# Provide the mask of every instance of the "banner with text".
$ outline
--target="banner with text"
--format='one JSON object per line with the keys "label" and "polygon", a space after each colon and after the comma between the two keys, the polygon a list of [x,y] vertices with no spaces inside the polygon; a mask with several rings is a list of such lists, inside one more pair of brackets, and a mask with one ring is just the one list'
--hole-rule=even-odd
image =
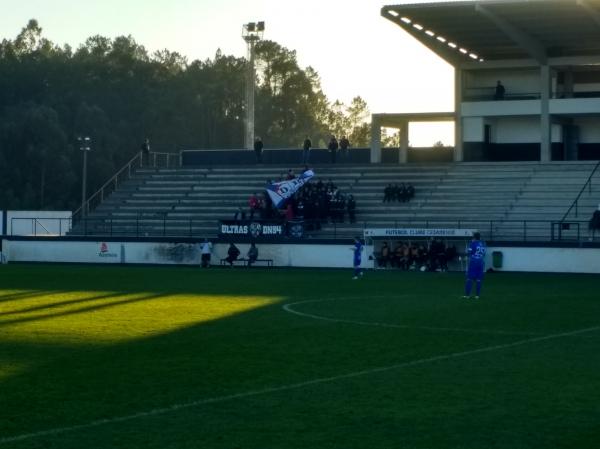
{"label": "banner with text", "polygon": [[473,234],[474,230],[468,229],[429,228],[373,228],[373,229],[364,229],[364,237],[397,237],[401,238],[420,237],[434,237],[451,238],[455,237],[464,238],[470,238]]}
{"label": "banner with text", "polygon": [[293,194],[297,191],[309,180],[314,176],[314,172],[311,170],[306,170],[297,178],[271,184],[267,186],[267,191],[274,205],[279,208],[284,204],[286,200],[293,196]]}
{"label": "banner with text", "polygon": [[247,237],[251,238],[266,237],[280,237],[285,235],[285,224],[278,222],[224,220],[220,222],[219,234],[222,236],[233,237]]}

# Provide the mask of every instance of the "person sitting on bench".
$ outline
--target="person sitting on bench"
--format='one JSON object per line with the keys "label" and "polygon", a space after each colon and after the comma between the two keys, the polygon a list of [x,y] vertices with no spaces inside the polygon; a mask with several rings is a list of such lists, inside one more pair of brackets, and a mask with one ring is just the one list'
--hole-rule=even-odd
{"label": "person sitting on bench", "polygon": [[254,263],[255,263],[258,257],[258,250],[253,241],[247,253],[248,263],[249,268]]}
{"label": "person sitting on bench", "polygon": [[231,242],[228,251],[228,256],[225,260],[229,263],[231,267],[233,267],[233,263],[238,257],[240,253],[240,250],[232,243]]}

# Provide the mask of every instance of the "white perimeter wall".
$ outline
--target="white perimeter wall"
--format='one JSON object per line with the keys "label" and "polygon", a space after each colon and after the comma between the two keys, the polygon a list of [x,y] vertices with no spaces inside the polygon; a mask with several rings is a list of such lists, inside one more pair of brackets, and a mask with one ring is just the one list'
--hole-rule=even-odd
{"label": "white perimeter wall", "polygon": [[6,235],[23,236],[41,236],[48,235],[55,236],[64,235],[70,230],[72,213],[71,211],[6,211],[7,219],[7,224]]}
{"label": "white perimeter wall", "polygon": [[600,248],[519,248],[489,247],[487,254],[486,267],[492,267],[492,251],[500,251],[503,255],[503,266],[498,271],[554,272],[575,273],[600,273]]}
{"label": "white perimeter wall", "polygon": [[[15,241],[3,240],[3,251],[9,262],[48,262],[71,263],[104,263],[115,264],[124,263],[147,264],[190,264],[195,265],[200,263],[200,255],[199,244],[181,243],[117,242],[106,242],[100,241],[90,242],[46,241]],[[272,259],[275,266],[294,267],[352,267],[353,257],[351,246],[333,245],[290,245],[258,244],[259,259]],[[216,244],[213,248],[212,264],[218,265],[221,259],[227,257],[228,244]],[[373,252],[366,247],[367,251],[363,255],[363,266],[372,266],[373,262],[368,260],[368,256]],[[246,256],[250,244],[237,244],[241,252],[240,258]]]}
{"label": "white perimeter wall", "polygon": [[[125,263],[148,264],[179,264],[196,265],[200,263],[199,244],[179,243],[120,242],[103,242],[13,241],[3,240],[4,254],[10,262],[106,263],[114,264]],[[503,266],[496,271],[558,272],[581,273],[600,273],[600,248],[536,248],[490,247],[487,254],[486,267],[492,267],[492,253],[499,250],[503,255]],[[291,245],[259,244],[259,258],[273,259],[275,267],[315,267],[348,268],[352,267],[352,253],[350,245]],[[214,246],[212,264],[219,265],[220,259],[226,257],[228,244],[218,244]],[[373,252],[372,246],[366,246],[363,255],[363,268],[373,268],[373,261],[368,258]],[[249,244],[238,244],[243,257],[248,250]]]}

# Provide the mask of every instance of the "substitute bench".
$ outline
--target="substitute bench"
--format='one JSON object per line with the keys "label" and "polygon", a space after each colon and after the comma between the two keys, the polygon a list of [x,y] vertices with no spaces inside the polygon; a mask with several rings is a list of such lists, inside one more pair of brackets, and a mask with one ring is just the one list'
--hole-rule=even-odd
{"label": "substitute bench", "polygon": [[[273,260],[271,259],[256,259],[252,265],[254,266],[255,265],[261,263],[266,264],[267,267],[273,267]],[[239,258],[233,261],[233,265],[238,264],[248,266],[248,259],[246,258]],[[230,263],[225,259],[227,258],[224,258],[220,260],[220,264],[224,266],[224,265],[228,265]]]}

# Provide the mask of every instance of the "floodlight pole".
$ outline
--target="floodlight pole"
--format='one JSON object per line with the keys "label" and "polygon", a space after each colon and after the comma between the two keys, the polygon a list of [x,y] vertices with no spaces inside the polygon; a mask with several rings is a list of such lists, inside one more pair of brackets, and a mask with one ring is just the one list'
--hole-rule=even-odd
{"label": "floodlight pole", "polygon": [[81,213],[83,219],[87,215],[86,204],[86,196],[87,174],[87,154],[91,149],[90,145],[91,141],[90,137],[78,137],[77,139],[81,148],[79,148],[83,153],[82,178],[82,198]]}
{"label": "floodlight pole", "polygon": [[245,132],[244,145],[246,149],[253,149],[254,141],[254,113],[255,107],[254,103],[255,93],[255,79],[254,48],[256,43],[262,38],[264,31],[264,22],[250,22],[243,25],[242,37],[246,41],[248,48],[248,61],[246,75],[246,99],[245,103],[246,107],[245,128]]}

